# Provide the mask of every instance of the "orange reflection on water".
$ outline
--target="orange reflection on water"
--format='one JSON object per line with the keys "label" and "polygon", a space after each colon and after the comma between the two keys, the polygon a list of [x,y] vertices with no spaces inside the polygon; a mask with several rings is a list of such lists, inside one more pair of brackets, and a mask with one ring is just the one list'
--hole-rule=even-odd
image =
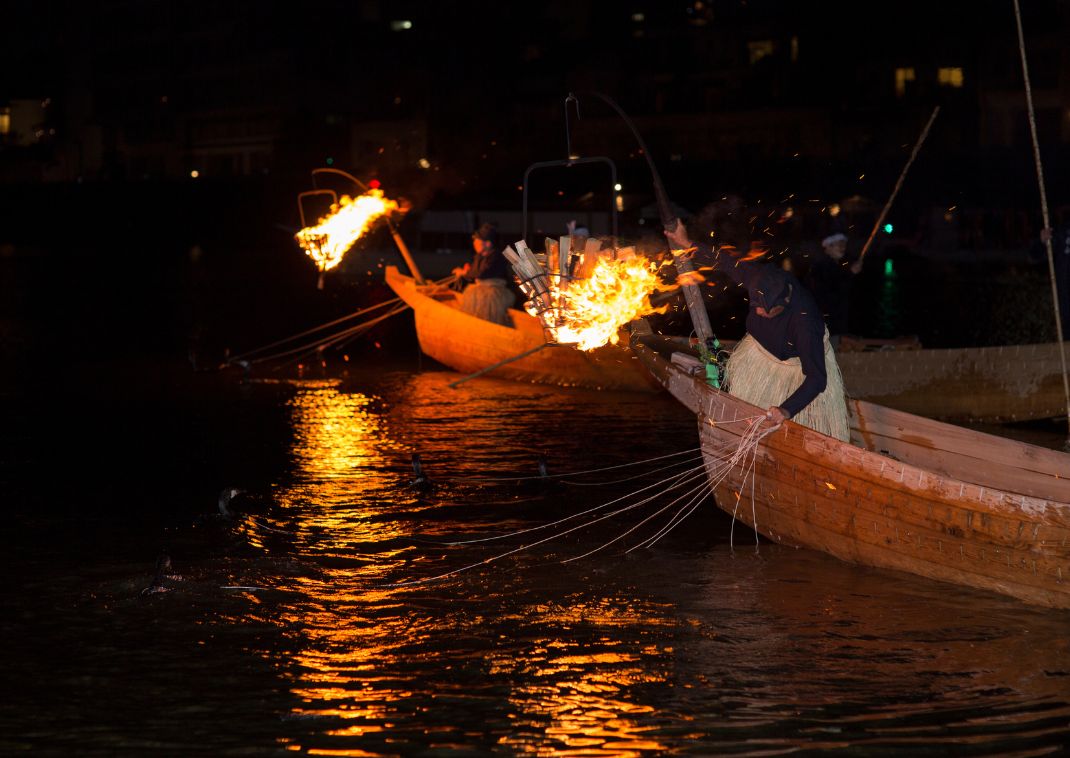
{"label": "orange reflection on water", "polygon": [[[619,598],[604,598],[562,606],[540,606],[540,622],[561,629],[561,636],[537,641],[527,659],[518,660],[511,656],[492,659],[492,672],[532,683],[514,690],[509,699],[519,711],[515,723],[531,732],[541,731],[543,738],[536,742],[521,735],[502,742],[516,752],[595,755],[600,756],[633,756],[666,749],[665,744],[646,735],[659,727],[655,723],[643,724],[643,719],[657,712],[653,706],[635,702],[633,687],[664,683],[668,677],[651,665],[652,650],[647,646],[638,649],[621,641],[618,629],[666,625],[666,616],[659,607],[642,605]],[[579,644],[573,632],[578,624],[605,630],[605,635]],[[669,661],[671,650],[665,649]]]}
{"label": "orange reflection on water", "polygon": [[[280,506],[279,520],[271,527],[295,537],[303,552],[352,554],[355,545],[386,540],[400,535],[387,521],[375,520],[378,512],[372,492],[396,489],[396,476],[390,474],[384,453],[393,448],[383,417],[374,408],[375,398],[361,393],[343,391],[337,382],[307,380],[299,383],[297,393],[288,401],[293,431],[292,455],[295,465],[295,482],[279,491],[276,498]],[[270,532],[249,538],[264,540],[273,536]]]}

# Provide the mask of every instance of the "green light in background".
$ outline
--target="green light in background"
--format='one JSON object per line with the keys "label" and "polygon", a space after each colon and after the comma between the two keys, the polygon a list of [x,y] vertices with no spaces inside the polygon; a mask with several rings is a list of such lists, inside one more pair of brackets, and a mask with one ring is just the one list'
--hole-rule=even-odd
{"label": "green light in background", "polygon": [[883,227],[884,232],[888,234],[892,233],[894,228],[892,224],[890,223],[886,223]]}
{"label": "green light in background", "polygon": [[325,161],[328,166],[332,166],[334,164],[334,160],[333,157],[327,157]]}
{"label": "green light in background", "polygon": [[893,259],[889,258],[885,260],[884,271],[885,276],[894,276],[894,270]]}

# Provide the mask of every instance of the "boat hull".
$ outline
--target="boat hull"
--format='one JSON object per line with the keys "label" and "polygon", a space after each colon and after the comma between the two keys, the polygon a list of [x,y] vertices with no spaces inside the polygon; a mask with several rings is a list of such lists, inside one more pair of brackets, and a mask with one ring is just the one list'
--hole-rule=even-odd
{"label": "boat hull", "polygon": [[862,401],[851,401],[854,444],[845,443],[788,421],[756,447],[752,468],[743,465],[725,473],[721,467],[724,453],[738,449],[747,421],[764,412],[689,375],[651,347],[633,343],[642,362],[677,399],[696,413],[705,462],[718,506],[774,542],[821,551],[851,563],[898,570],[938,580],[1003,593],[1032,604],[1070,609],[1070,456],[922,418]]}
{"label": "boat hull", "polygon": [[656,392],[662,390],[625,344],[611,345],[586,353],[567,346],[553,346],[539,349],[545,342],[544,332],[537,319],[522,311],[510,309],[514,329],[477,318],[459,310],[459,294],[444,287],[437,288],[418,285],[391,265],[386,272],[386,281],[396,294],[413,309],[417,335],[422,352],[455,371],[465,374],[481,371],[528,351],[535,351],[525,357],[499,366],[487,372],[487,376],[516,381],[619,391]]}

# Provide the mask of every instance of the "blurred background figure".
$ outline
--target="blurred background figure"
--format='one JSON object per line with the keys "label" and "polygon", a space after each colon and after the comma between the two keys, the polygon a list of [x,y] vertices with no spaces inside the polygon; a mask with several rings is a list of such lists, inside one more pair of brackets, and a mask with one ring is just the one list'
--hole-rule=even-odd
{"label": "blurred background figure", "polygon": [[854,276],[861,271],[861,261],[850,262],[846,257],[848,239],[844,233],[836,232],[822,239],[822,251],[813,262],[807,275],[806,285],[814,297],[825,319],[833,347],[838,349],[841,335],[849,333],[849,317],[851,292]]}

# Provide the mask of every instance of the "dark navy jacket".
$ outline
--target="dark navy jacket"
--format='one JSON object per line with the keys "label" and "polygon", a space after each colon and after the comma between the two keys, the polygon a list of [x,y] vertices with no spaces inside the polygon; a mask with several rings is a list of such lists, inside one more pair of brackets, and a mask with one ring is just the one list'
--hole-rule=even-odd
{"label": "dark navy jacket", "polygon": [[710,266],[728,276],[732,281],[747,288],[751,305],[746,320],[746,330],[763,348],[779,360],[799,357],[804,378],[802,384],[779,405],[790,415],[794,416],[807,406],[825,389],[827,382],[824,354],[824,341],[825,325],[822,315],[813,297],[791,273],[782,272],[792,289],[790,303],[785,304],[785,311],[773,318],[765,318],[756,314],[757,299],[756,282],[773,264],[760,261],[744,261],[725,252],[714,252],[707,246],[699,245],[694,258],[696,267]]}

